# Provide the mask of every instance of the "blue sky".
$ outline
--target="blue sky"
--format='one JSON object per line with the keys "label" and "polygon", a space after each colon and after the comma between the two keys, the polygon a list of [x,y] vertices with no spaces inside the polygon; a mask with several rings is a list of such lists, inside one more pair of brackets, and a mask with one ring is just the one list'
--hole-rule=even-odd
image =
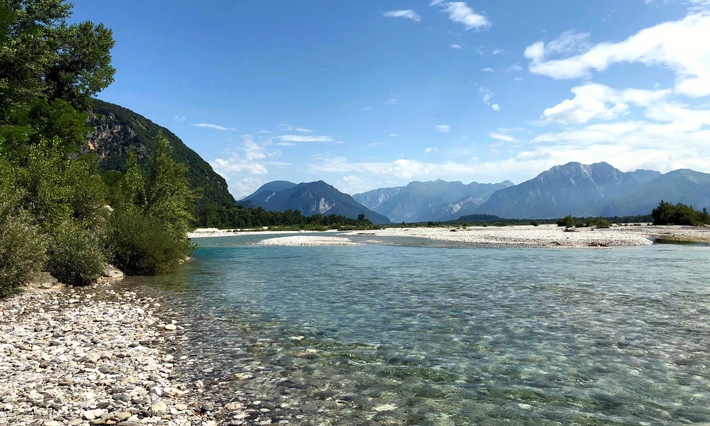
{"label": "blue sky", "polygon": [[625,172],[645,167],[663,172],[685,167],[710,173],[710,0],[610,0],[569,1],[557,0],[385,1],[303,0],[297,1],[75,0],[73,20],[101,22],[113,30],[116,46],[112,51],[116,82],[97,96],[131,109],[174,132],[227,179],[231,192],[239,199],[272,179],[299,182],[323,180],[350,194],[381,187],[403,185],[413,180],[448,180],[520,183],[559,163],[606,161]]}

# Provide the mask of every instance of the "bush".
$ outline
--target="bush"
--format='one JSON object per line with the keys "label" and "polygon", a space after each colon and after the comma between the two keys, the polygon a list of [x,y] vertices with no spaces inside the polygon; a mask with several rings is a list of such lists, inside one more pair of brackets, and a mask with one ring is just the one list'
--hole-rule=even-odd
{"label": "bush", "polygon": [[17,171],[15,167],[0,159],[0,297],[5,297],[17,292],[21,286],[35,277],[44,268],[46,257],[46,246],[45,239],[39,228],[32,223],[32,219],[28,212],[21,208],[22,191],[18,189],[14,181]]}
{"label": "bush", "polygon": [[158,218],[144,216],[134,209],[127,209],[114,212],[109,222],[108,240],[110,241],[109,249],[112,264],[128,275],[156,275],[170,272],[190,254],[194,248],[184,233],[175,230]]}
{"label": "bush", "polygon": [[73,221],[65,221],[54,230],[50,240],[49,259],[47,264],[49,272],[60,281],[66,284],[77,285],[84,285],[88,284],[101,276],[105,265],[102,243],[96,234],[82,228]]}
{"label": "bush", "polygon": [[16,293],[22,285],[33,279],[43,268],[46,258],[46,244],[43,236],[37,227],[32,225],[29,216],[24,212],[18,211],[12,212],[7,205],[7,200],[0,198],[0,298]]}
{"label": "bush", "polygon": [[563,218],[557,221],[557,225],[561,227],[568,227],[566,228],[572,227],[576,227],[577,225],[577,221],[573,216],[569,215],[568,215]]}

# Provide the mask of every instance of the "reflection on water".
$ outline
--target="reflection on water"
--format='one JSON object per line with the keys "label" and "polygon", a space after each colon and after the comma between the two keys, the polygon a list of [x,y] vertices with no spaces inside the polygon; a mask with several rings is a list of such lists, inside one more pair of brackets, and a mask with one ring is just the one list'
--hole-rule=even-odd
{"label": "reflection on water", "polygon": [[190,358],[181,368],[183,374],[204,377],[216,400],[229,401],[234,394],[268,401],[274,420],[289,418],[292,423],[316,418],[323,424],[469,424],[508,422],[581,424],[710,422],[710,274],[705,267],[710,247],[659,246],[603,250],[473,249],[370,245],[342,247],[253,247],[259,236],[201,240],[193,260],[178,273],[169,277],[128,279],[124,285],[151,284],[143,290],[173,305],[181,323],[189,323],[180,351]]}

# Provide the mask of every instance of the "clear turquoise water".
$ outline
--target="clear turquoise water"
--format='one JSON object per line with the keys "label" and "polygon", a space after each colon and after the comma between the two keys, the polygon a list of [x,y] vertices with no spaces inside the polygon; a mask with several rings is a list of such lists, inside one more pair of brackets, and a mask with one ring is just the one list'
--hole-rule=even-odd
{"label": "clear turquoise water", "polygon": [[190,356],[187,370],[206,377],[207,389],[226,402],[234,396],[271,400],[274,419],[317,419],[320,424],[640,424],[677,424],[710,421],[710,247],[662,245],[636,248],[600,249],[517,249],[443,248],[405,245],[375,245],[332,247],[272,247],[251,245],[261,237],[202,239],[192,261],[172,277],[128,279],[127,284],[146,283],[177,310],[179,323],[190,323],[180,350]]}

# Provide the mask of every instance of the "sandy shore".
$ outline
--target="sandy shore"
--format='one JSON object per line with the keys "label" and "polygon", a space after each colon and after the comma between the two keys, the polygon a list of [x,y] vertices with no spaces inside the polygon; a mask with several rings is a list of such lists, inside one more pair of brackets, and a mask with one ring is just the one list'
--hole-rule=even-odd
{"label": "sandy shore", "polygon": [[424,239],[447,246],[478,247],[569,247],[573,248],[594,247],[621,247],[650,245],[659,238],[670,240],[690,240],[710,243],[710,227],[654,226],[616,226],[604,229],[587,228],[567,229],[553,225],[542,225],[538,226],[526,225],[524,226],[478,227],[389,228],[378,230],[348,232],[331,236],[318,236],[297,234],[264,239],[260,244],[265,245],[300,246],[347,245],[370,244],[389,244],[393,239],[410,238]]}

